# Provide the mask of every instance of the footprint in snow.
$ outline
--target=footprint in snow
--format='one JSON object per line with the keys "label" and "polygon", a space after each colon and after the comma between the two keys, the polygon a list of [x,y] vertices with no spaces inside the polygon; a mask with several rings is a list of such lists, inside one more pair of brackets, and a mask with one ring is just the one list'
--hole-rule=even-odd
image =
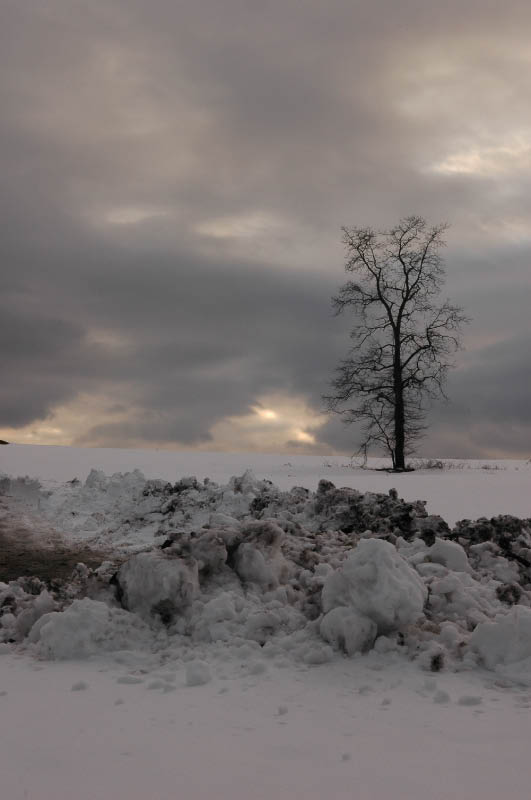
{"label": "footprint in snow", "polygon": [[458,699],[458,704],[464,706],[474,706],[482,704],[482,696],[464,695]]}
{"label": "footprint in snow", "polygon": [[147,690],[161,690],[165,693],[176,690],[176,686],[172,683],[168,681],[159,679],[155,679],[146,685]]}
{"label": "footprint in snow", "polygon": [[82,680],[80,680],[72,685],[71,687],[71,691],[83,691],[89,688],[89,684],[86,682]]}

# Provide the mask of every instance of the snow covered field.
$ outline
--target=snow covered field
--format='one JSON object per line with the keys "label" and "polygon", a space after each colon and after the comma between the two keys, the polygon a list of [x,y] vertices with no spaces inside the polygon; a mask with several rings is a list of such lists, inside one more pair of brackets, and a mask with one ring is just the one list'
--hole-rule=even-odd
{"label": "snow covered field", "polygon": [[[23,445],[0,446],[0,471],[15,476],[27,475],[40,478],[46,486],[76,478],[84,481],[93,467],[109,474],[139,469],[148,477],[175,481],[184,475],[194,475],[201,481],[207,477],[219,483],[227,483],[231,476],[243,474],[247,469],[252,469],[258,477],[269,479],[282,490],[290,490],[296,483],[314,491],[320,479],[325,478],[340,486],[349,486],[362,491],[386,492],[393,486],[407,499],[427,500],[429,513],[440,514],[450,525],[459,519],[508,514],[524,517],[531,517],[531,461],[447,461],[448,469],[420,469],[413,474],[398,475],[352,468],[352,460],[344,456],[305,456],[291,455],[210,453],[111,449],[105,448],[79,448]],[[386,462],[373,459],[370,465],[378,466]]]}
{"label": "snow covered field", "polygon": [[[65,800],[209,798],[356,798],[360,800],[528,798],[531,775],[528,753],[531,733],[531,463],[521,462],[459,462],[402,476],[353,468],[348,458],[96,450],[9,445],[0,451],[0,618],[1,797]],[[13,580],[21,563],[34,576]],[[481,517],[499,517],[492,522],[456,523]]]}

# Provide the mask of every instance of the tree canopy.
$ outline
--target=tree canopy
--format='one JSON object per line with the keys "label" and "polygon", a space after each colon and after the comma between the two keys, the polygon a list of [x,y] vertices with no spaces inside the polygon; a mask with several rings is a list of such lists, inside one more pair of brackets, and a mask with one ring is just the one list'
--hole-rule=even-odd
{"label": "tree canopy", "polygon": [[442,224],[430,227],[421,216],[408,216],[388,231],[377,232],[370,228],[343,228],[343,242],[346,247],[346,271],[356,276],[344,284],[332,301],[337,314],[349,309],[354,314],[355,322],[351,332],[352,345],[348,355],[338,366],[332,384],[333,393],[324,396],[329,410],[343,415],[346,423],[360,422],[364,433],[359,449],[366,454],[373,444],[390,454],[394,470],[406,470],[405,456],[412,452],[425,430],[425,418],[429,401],[444,394],[444,385],[453,355],[460,347],[460,332],[467,319],[461,308],[446,300],[437,302],[446,276],[440,250],[445,244],[443,236],[449,226]]}

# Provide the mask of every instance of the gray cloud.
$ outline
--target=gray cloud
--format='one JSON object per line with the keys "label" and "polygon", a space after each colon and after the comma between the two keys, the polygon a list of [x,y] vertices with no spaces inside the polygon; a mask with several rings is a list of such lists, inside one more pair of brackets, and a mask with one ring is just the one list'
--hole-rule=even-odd
{"label": "gray cloud", "polygon": [[[77,437],[85,443],[171,442],[191,445],[208,441],[212,424],[247,412],[261,395],[277,392],[303,397],[317,411],[335,363],[346,350],[348,321],[331,318],[328,298],[343,278],[338,230],[341,224],[387,225],[411,211],[451,223],[448,254],[448,291],[475,319],[467,334],[469,348],[449,386],[454,406],[434,409],[426,450],[440,447],[440,454],[515,453],[531,447],[529,335],[531,193],[527,41],[531,12],[528,2],[425,2],[273,2],[261,7],[238,0],[187,3],[110,0],[88,4],[55,1],[7,4],[0,34],[2,110],[0,145],[3,178],[0,194],[5,232],[1,242],[0,355],[6,377],[0,398],[0,425],[19,427],[47,416],[82,393],[104,394],[113,405],[131,409],[130,418],[85,425]],[[355,435],[334,418],[318,432],[318,445],[352,453]]]}
{"label": "gray cloud", "polygon": [[498,344],[483,349],[470,367],[454,380],[456,401],[464,408],[468,408],[471,414],[489,422],[509,426],[513,424],[531,424],[531,351],[528,338],[510,338]]}
{"label": "gray cloud", "polygon": [[[83,291],[74,294],[71,276],[51,286],[45,260],[41,276],[33,276],[33,292],[64,318],[34,320],[34,307],[25,312],[26,296],[18,299],[15,292],[6,298],[1,341],[21,402],[14,406],[8,394],[2,410],[4,424],[22,425],[33,416],[43,418],[54,404],[70,399],[75,393],[106,387],[117,401],[142,409],[142,418],[131,423],[117,422],[89,430],[80,440],[126,442],[132,434],[147,441],[169,440],[190,444],[208,439],[210,426],[226,416],[245,413],[261,394],[269,392],[304,393],[318,406],[322,388],[328,377],[331,347],[339,357],[345,338],[345,326],[333,319],[328,300],[334,285],[325,277],[292,273],[277,275],[267,268],[217,261],[213,263],[185,253],[172,260],[159,254],[155,270],[146,270],[143,259],[108,251],[105,263],[98,266],[88,259],[88,269],[75,271],[76,280],[81,280]],[[113,337],[118,338],[118,347],[111,346]]]}

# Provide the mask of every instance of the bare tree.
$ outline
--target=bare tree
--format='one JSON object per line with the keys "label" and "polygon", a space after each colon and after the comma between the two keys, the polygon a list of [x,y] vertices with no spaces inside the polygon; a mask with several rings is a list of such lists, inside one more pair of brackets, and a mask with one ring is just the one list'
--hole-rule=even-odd
{"label": "bare tree", "polygon": [[443,237],[447,225],[429,226],[421,216],[408,216],[388,231],[376,232],[369,228],[343,228],[343,241],[347,250],[346,271],[356,274],[356,279],[345,283],[332,301],[337,314],[351,308],[357,319],[351,334],[353,345],[347,358],[341,361],[332,382],[333,393],[325,397],[328,410],[343,414],[346,423],[361,422],[364,436],[359,450],[366,455],[372,444],[390,454],[394,471],[406,470],[405,457],[414,451],[415,444],[425,431],[425,417],[429,401],[444,394],[444,385],[448,369],[452,365],[451,356],[458,350],[461,326],[469,321],[461,309],[446,300],[439,305],[436,300],[444,282],[444,267],[439,251],[445,244]]}

